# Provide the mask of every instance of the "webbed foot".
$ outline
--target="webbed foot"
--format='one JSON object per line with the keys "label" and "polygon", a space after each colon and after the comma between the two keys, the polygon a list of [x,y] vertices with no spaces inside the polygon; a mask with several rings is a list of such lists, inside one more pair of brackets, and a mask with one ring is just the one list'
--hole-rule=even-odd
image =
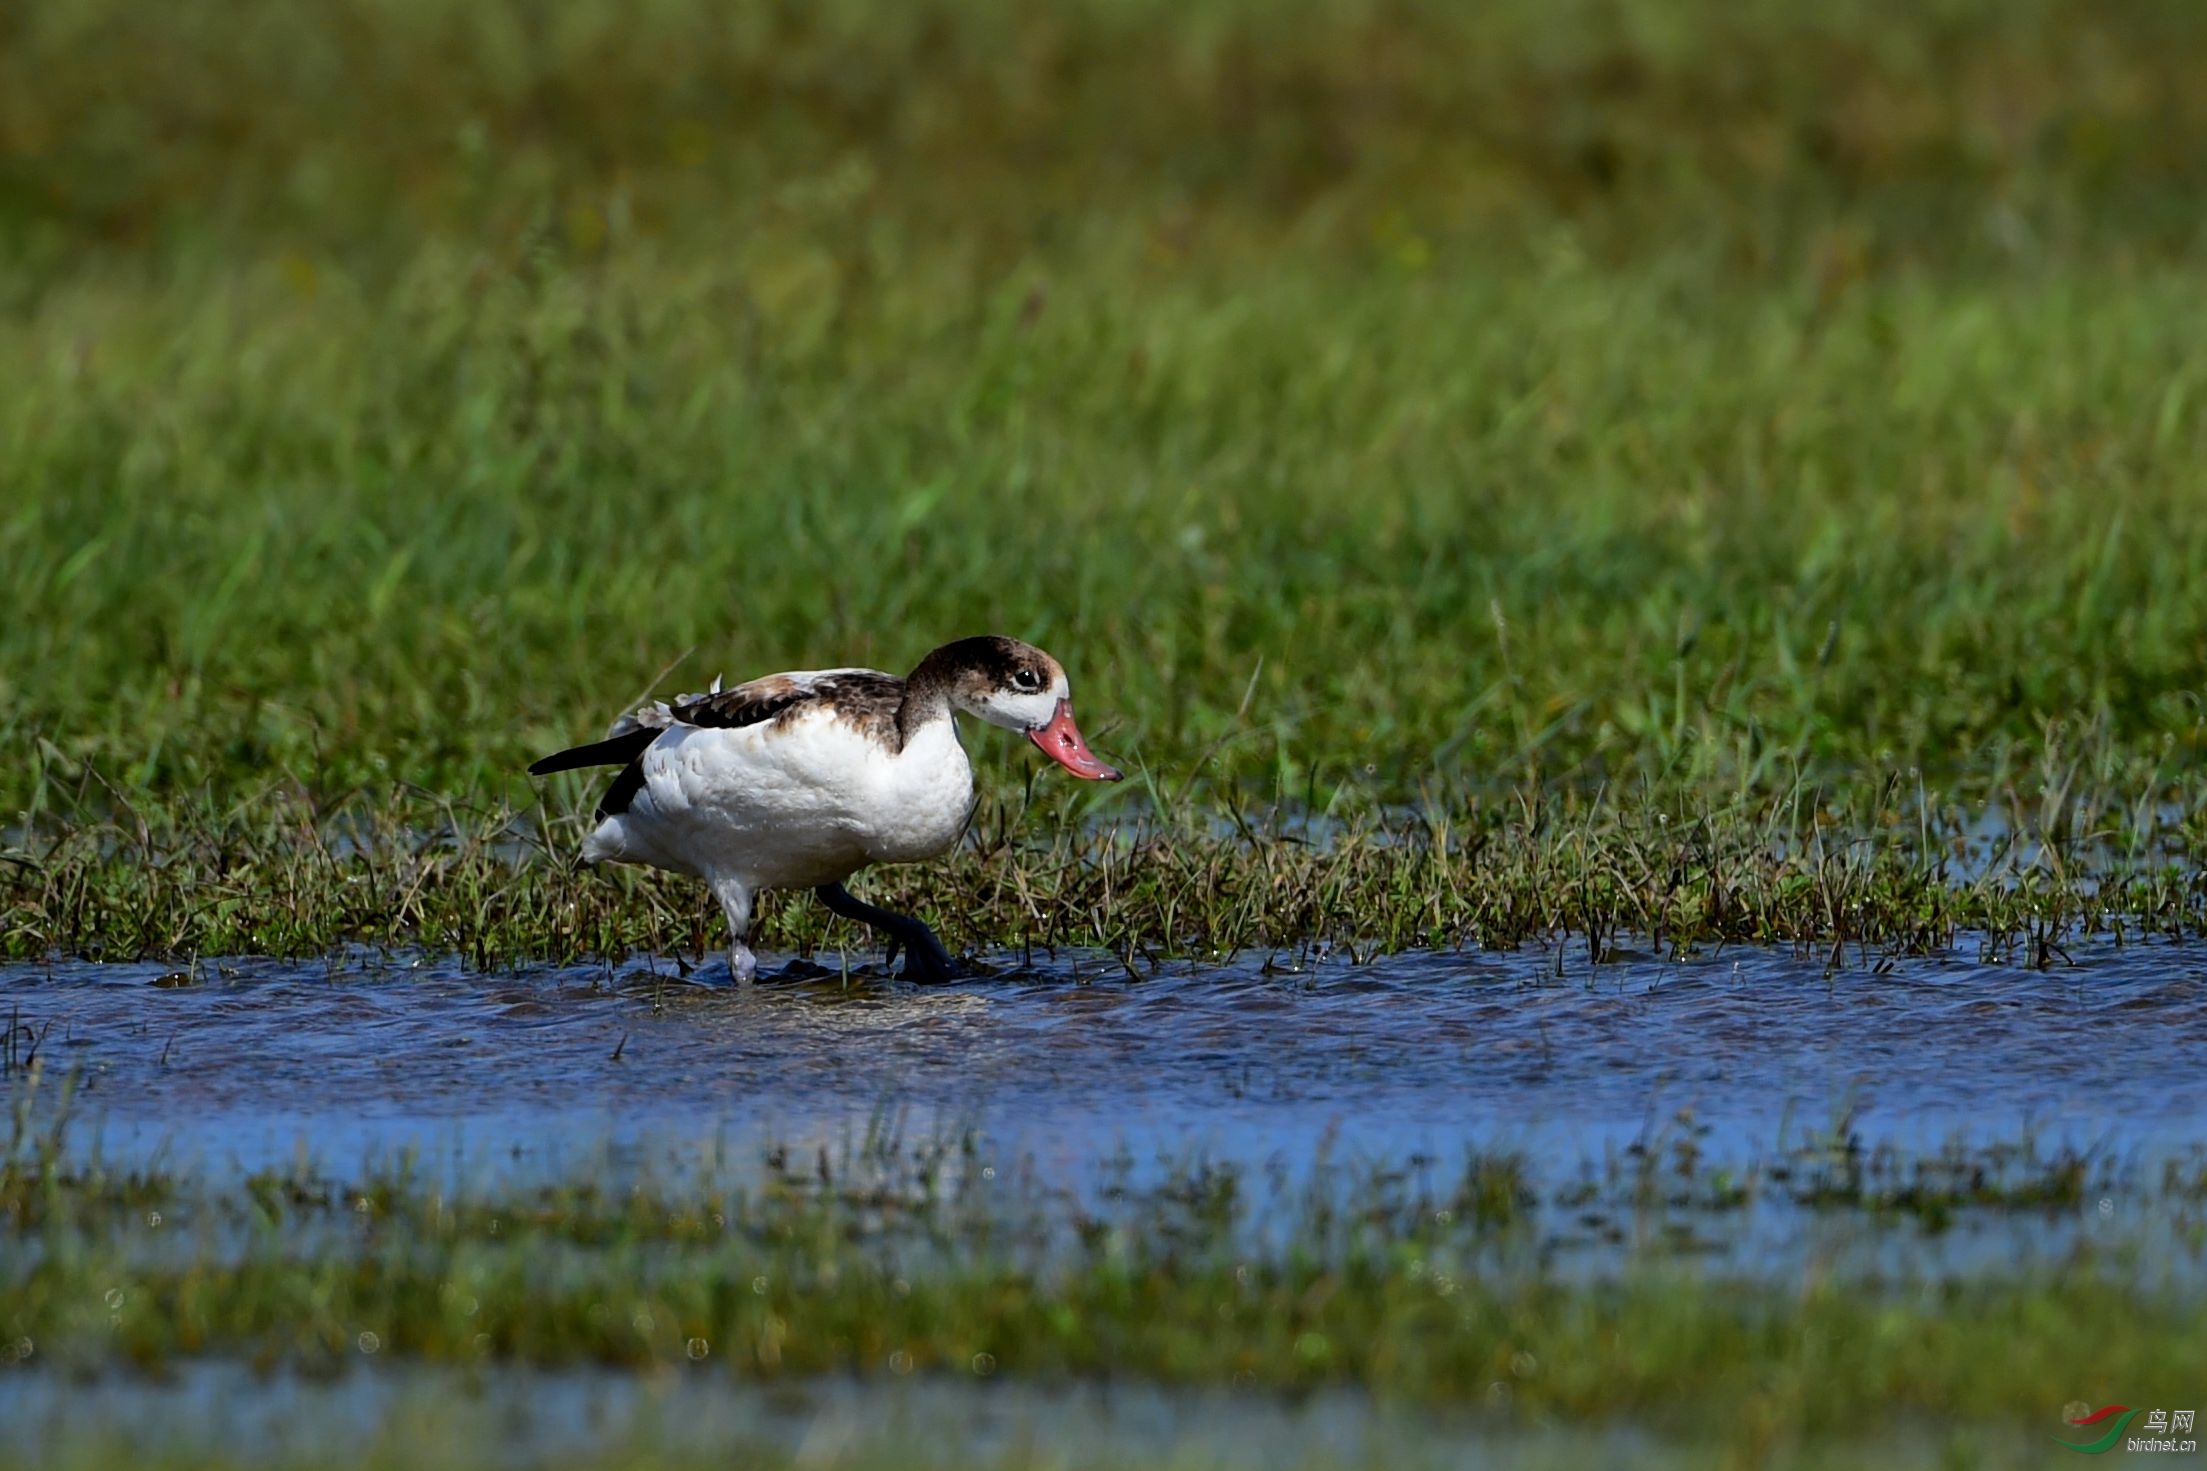
{"label": "webbed foot", "polygon": [[932,984],[958,979],[962,972],[958,963],[929,928],[916,919],[901,917],[909,929],[894,930],[884,959],[893,965],[900,947],[907,953],[902,979],[915,983]]}
{"label": "webbed foot", "polygon": [[936,983],[957,979],[961,972],[956,961],[931,930],[918,919],[889,911],[856,899],[840,884],[822,885],[815,891],[832,912],[882,931],[890,937],[885,959],[893,965],[900,949],[907,953],[902,979],[919,983]]}

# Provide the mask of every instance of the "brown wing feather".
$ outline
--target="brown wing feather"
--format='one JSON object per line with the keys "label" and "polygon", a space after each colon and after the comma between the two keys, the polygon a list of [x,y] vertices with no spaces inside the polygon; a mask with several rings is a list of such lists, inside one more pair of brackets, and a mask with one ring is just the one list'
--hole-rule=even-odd
{"label": "brown wing feather", "polygon": [[904,680],[877,671],[841,671],[802,679],[784,675],[767,676],[720,692],[687,698],[670,706],[671,717],[680,723],[709,728],[731,728],[793,720],[817,707],[828,706],[849,722],[897,747],[896,717],[904,696]]}
{"label": "brown wing feather", "polygon": [[669,705],[670,715],[679,723],[708,728],[734,728],[763,723],[776,718],[818,697],[811,685],[784,675],[771,675],[716,692],[681,698]]}

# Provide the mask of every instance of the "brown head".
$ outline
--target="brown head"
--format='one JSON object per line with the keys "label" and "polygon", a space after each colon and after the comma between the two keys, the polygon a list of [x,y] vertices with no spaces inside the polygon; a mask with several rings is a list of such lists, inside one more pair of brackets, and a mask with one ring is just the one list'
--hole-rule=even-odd
{"label": "brown head", "polygon": [[1080,778],[1119,781],[1122,773],[1098,759],[1089,749],[1073,718],[1068,680],[1062,666],[1045,651],[1020,641],[1000,636],[980,636],[953,641],[929,653],[908,681],[915,692],[939,693],[949,706],[998,726],[1023,733],[1047,755]]}

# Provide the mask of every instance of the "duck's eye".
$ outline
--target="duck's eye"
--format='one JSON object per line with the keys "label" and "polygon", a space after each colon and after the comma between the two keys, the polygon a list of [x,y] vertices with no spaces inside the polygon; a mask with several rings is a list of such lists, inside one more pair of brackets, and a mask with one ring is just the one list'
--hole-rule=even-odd
{"label": "duck's eye", "polygon": [[1041,687],[1042,677],[1039,671],[1028,668],[1019,670],[1014,674],[1013,681],[1016,689],[1029,692],[1037,690]]}

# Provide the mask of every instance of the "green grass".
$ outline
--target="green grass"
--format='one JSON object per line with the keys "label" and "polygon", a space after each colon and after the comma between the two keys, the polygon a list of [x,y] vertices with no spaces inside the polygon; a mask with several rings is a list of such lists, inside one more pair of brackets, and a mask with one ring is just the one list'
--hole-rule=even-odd
{"label": "green grass", "polygon": [[[1918,851],[1904,835],[1794,839],[1789,805],[1680,819],[1608,807],[1558,818],[1504,813],[1493,825],[1356,826],[1324,843],[1263,829],[1228,837],[1186,821],[1095,830],[1039,823],[1018,806],[985,812],[970,843],[938,864],[882,872],[864,881],[869,893],[933,922],[955,946],[995,947],[996,964],[1044,951],[1104,951],[1103,968],[1140,978],[1166,957],[1276,953],[1288,964],[1308,941],[1341,942],[1352,960],[1403,948],[1567,943],[1600,961],[1622,945],[1675,954],[1732,942],[1805,946],[1838,967],[1960,946],[1987,961],[2066,965],[2078,935],[2191,938],[2207,925],[2207,883],[2158,861],[2127,862],[2057,844],[2025,863],[1974,868]],[[58,952],[108,959],[324,954],[345,943],[422,948],[493,968],[535,959],[714,954],[724,942],[717,909],[697,884],[660,874],[574,867],[571,831],[518,838],[511,814],[422,801],[394,813],[366,802],[346,808],[335,833],[290,804],[225,820],[163,814],[158,825],[88,824],[0,867],[0,955],[35,961]],[[771,950],[872,964],[880,941],[800,894],[767,896],[754,921],[753,939]]]}
{"label": "green grass", "polygon": [[[805,6],[746,13],[385,1],[195,13],[66,0],[0,22],[0,474],[0,811],[18,814],[0,877],[0,944],[10,953],[201,953],[399,939],[496,958],[706,940],[704,907],[585,884],[528,855],[516,871],[419,840],[507,824],[566,852],[584,788],[522,779],[528,758],[592,732],[646,687],[849,661],[905,668],[937,640],[985,628],[1028,635],[1066,659],[1097,746],[1138,774],[1125,792],[1071,789],[986,732],[983,777],[1032,838],[896,884],[996,943],[1063,935],[1129,952],[1353,934],[1387,944],[1518,939],[1547,927],[1814,941],[2063,931],[2123,910],[2159,929],[2198,929],[2207,648],[2207,369],[2193,321],[2207,119],[2194,86],[2207,30],[2194,6],[1948,3],[1246,7]],[[1462,861],[1293,853],[1218,838],[1233,813],[1355,814],[1409,802],[1447,824]],[[1985,804],[2061,847],[2019,899],[1935,868],[1934,855]],[[1172,834],[1107,880],[1085,824],[1138,817]],[[1832,887],[1818,835],[1891,855],[1867,889]]]}

